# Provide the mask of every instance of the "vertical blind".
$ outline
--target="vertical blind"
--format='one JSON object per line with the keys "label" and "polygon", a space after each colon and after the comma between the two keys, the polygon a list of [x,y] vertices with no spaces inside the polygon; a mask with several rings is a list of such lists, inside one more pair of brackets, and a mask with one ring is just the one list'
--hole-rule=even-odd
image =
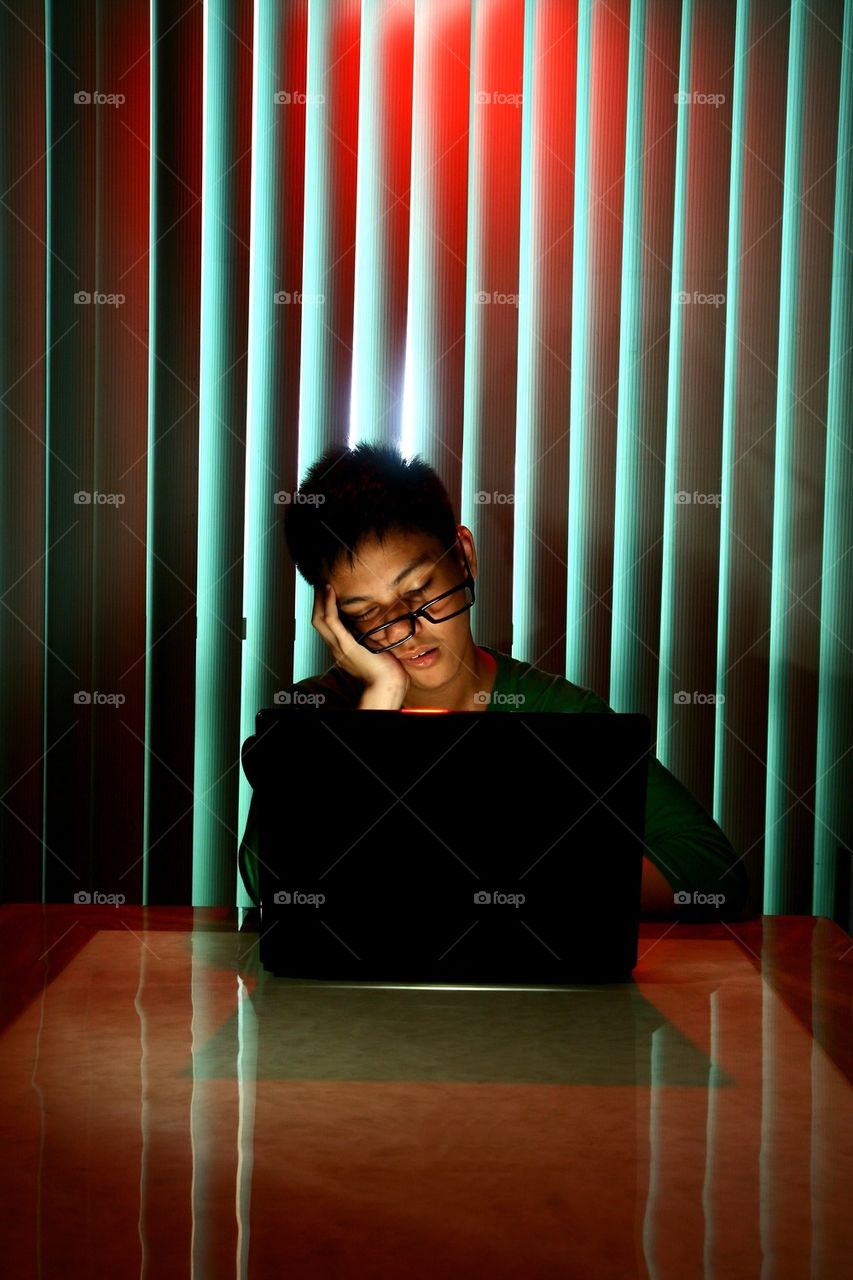
{"label": "vertical blind", "polygon": [[[3,489],[0,788],[3,899],[69,901],[79,892],[123,894],[127,901],[246,905],[235,862],[250,797],[238,753],[259,709],[290,683],[329,665],[283,543],[282,514],[306,468],[331,442],[392,441],[438,469],[482,558],[474,637],[597,691],[616,709],[650,715],[660,758],[715,815],[750,868],[753,910],[850,918],[853,403],[853,6],[836,0],[484,0],[88,0],[10,0],[0,7],[0,473]],[[294,796],[293,823],[308,830]]]}

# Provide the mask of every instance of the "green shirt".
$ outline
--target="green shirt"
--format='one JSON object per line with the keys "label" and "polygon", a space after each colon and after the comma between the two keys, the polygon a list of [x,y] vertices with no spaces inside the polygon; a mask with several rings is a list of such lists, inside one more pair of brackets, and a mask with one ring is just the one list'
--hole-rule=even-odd
{"label": "green shirt", "polygon": [[[646,855],[677,892],[690,893],[691,903],[673,905],[678,917],[692,920],[740,917],[749,891],[746,868],[717,823],[690,793],[658,759],[649,757],[644,839]],[[495,682],[485,711],[560,711],[572,713],[613,713],[607,703],[593,692],[487,646],[479,646],[497,662]],[[335,666],[322,676],[308,678],[291,685],[289,693],[322,694],[324,709],[356,709],[363,690],[363,682]],[[255,815],[251,804],[239,858],[240,871],[251,900],[259,903]],[[694,895],[726,895],[722,906],[692,900]]]}

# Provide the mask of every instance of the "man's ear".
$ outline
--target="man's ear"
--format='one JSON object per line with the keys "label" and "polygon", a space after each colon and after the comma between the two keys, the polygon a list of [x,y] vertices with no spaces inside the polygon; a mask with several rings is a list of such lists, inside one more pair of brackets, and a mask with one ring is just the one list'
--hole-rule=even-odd
{"label": "man's ear", "polygon": [[[460,569],[465,573],[465,564],[460,549],[464,549],[471,570],[472,576],[476,578],[477,573],[476,556],[476,552],[470,530],[465,525],[457,525],[457,536],[459,540],[457,547],[458,561]],[[470,547],[465,545],[462,535],[463,531],[467,536]]]}

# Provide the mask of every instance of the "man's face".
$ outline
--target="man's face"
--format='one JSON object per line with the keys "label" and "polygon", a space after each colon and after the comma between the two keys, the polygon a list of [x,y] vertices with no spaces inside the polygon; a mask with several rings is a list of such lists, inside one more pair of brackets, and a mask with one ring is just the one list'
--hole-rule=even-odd
{"label": "man's face", "polygon": [[[426,534],[389,532],[381,544],[374,536],[359,545],[352,569],[346,557],[341,557],[330,574],[341,617],[355,635],[387,623],[464,582],[466,573],[458,542],[454,550],[443,554],[440,543]],[[417,620],[415,635],[387,651],[404,665],[413,684],[423,688],[439,688],[456,674],[471,645],[469,609],[446,621],[432,624],[422,617]],[[401,640],[406,633],[406,624],[399,624],[379,639],[379,644]],[[435,609],[450,612],[463,607],[466,597],[462,592]],[[472,571],[476,575],[476,559],[467,530],[461,535]],[[434,652],[421,663],[411,660],[428,648]]]}

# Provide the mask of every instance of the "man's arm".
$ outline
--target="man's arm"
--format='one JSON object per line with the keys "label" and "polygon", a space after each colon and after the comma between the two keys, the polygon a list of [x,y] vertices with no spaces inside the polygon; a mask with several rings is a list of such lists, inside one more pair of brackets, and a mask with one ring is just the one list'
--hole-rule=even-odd
{"label": "man's arm", "polygon": [[406,690],[399,686],[391,686],[373,685],[364,687],[357,705],[358,710],[369,709],[400,710]]}
{"label": "man's arm", "polygon": [[[692,794],[656,757],[650,757],[648,768],[644,841],[648,856],[644,857],[641,893],[641,911],[687,919],[741,918],[749,893],[746,867],[717,823]],[[580,705],[572,708],[587,713],[613,713],[607,703],[593,692],[585,690]]]}
{"label": "man's arm", "polygon": [[668,884],[669,901],[667,910],[680,918],[740,918],[748,898],[748,879],[745,865],[719,826],[692,794],[657,758],[649,760],[645,832],[645,845],[653,855],[659,876],[665,880],[665,870],[672,873],[672,883]]}

